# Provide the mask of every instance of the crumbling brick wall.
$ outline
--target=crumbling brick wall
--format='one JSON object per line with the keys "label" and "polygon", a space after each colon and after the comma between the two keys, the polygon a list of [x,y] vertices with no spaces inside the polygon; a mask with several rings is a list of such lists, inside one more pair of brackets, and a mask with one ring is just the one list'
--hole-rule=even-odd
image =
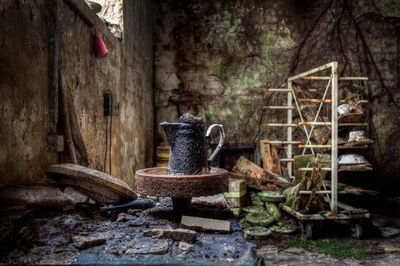
{"label": "crumbling brick wall", "polygon": [[[263,105],[279,105],[285,102],[281,93],[265,94],[262,89],[270,87],[285,87],[287,78],[295,74],[332,61],[339,61],[341,76],[368,76],[368,87],[359,82],[349,88],[369,100],[368,111],[370,126],[367,131],[375,141],[367,158],[376,165],[374,175],[387,181],[399,180],[400,165],[396,162],[400,152],[399,129],[399,61],[398,26],[384,15],[384,10],[389,4],[394,14],[396,5],[393,1],[269,1],[169,1],[158,0],[154,6],[155,52],[155,99],[157,124],[163,120],[176,121],[179,115],[188,111],[203,117],[210,123],[223,123],[227,132],[227,143],[256,144],[261,139],[281,139],[285,134],[284,129],[263,128],[261,123],[285,121],[285,113],[273,110],[263,111]],[[163,141],[162,131],[158,127],[158,144]]]}

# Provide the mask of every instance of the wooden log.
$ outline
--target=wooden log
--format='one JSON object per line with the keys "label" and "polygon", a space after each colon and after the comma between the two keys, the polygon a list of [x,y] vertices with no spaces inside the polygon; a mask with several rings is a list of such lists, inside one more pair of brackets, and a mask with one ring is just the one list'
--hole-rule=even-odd
{"label": "wooden log", "polygon": [[[312,193],[310,194],[299,194],[299,198],[296,203],[294,208],[296,211],[300,211],[305,214],[310,213],[316,213],[324,209],[323,206],[323,198],[321,194]],[[315,163],[308,163],[307,167],[312,167],[313,171],[305,173],[299,185],[299,191],[317,191],[321,190],[322,183],[321,174],[320,175],[322,166]]]}
{"label": "wooden log", "polygon": [[243,157],[241,156],[233,168],[234,173],[230,173],[230,178],[240,178],[245,179],[247,186],[260,190],[276,190],[280,191],[290,186],[289,182],[285,179],[260,167]]}
{"label": "wooden log", "polygon": [[274,145],[264,143],[264,139],[260,141],[260,146],[261,154],[263,165],[263,169],[279,175],[280,176],[282,176],[282,174],[280,162],[279,157]]}

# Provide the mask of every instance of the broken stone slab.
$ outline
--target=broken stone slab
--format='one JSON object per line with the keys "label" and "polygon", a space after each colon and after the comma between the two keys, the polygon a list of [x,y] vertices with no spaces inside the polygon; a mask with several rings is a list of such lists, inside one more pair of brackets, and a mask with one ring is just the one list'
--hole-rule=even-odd
{"label": "broken stone slab", "polygon": [[77,190],[70,186],[69,186],[65,188],[63,192],[73,199],[76,203],[88,203],[89,201],[89,197],[86,195]]}
{"label": "broken stone slab", "polygon": [[82,191],[91,198],[104,205],[107,204],[115,204],[133,200],[137,198],[136,193],[123,181],[117,178],[102,172],[75,164],[59,164],[55,165],[50,165],[46,172],[47,175],[58,183],[75,187]]}
{"label": "broken stone slab", "polygon": [[116,222],[122,222],[135,220],[138,219],[134,216],[129,214],[123,213],[119,213],[118,218],[117,216]]}
{"label": "broken stone slab", "polygon": [[21,185],[17,185],[11,186],[4,187],[0,189],[0,205],[26,205],[49,206],[57,206],[74,205],[75,203],[73,199],[68,195],[62,192],[59,188],[55,187],[36,185],[25,186]]}
{"label": "broken stone slab", "polygon": [[124,213],[119,213],[117,218],[116,221],[117,222],[124,222],[126,218],[126,215],[128,214]]}
{"label": "broken stone slab", "polygon": [[185,252],[189,252],[193,250],[194,247],[195,246],[184,241],[180,241],[178,246],[181,251]]}
{"label": "broken stone slab", "polygon": [[388,238],[393,237],[400,234],[400,230],[399,228],[389,227],[380,227],[379,229],[381,237],[382,236]]}
{"label": "broken stone slab", "polygon": [[104,237],[85,236],[73,236],[73,243],[76,248],[81,249],[86,249],[95,246],[104,244],[106,242],[106,238]]}
{"label": "broken stone slab", "polygon": [[226,233],[230,233],[230,223],[229,221],[214,219],[197,217],[189,216],[182,216],[181,225],[182,227],[197,230],[215,232]]}
{"label": "broken stone slab", "polygon": [[152,241],[140,240],[135,240],[134,242],[129,244],[123,251],[123,253],[127,255],[134,254],[145,254],[160,255],[168,253],[170,241],[168,240],[159,240],[156,242]]}
{"label": "broken stone slab", "polygon": [[143,222],[139,222],[134,220],[130,220],[128,225],[132,227],[137,227],[145,225],[145,223]]}
{"label": "broken stone slab", "polygon": [[167,238],[176,241],[178,241],[195,242],[196,240],[197,235],[196,231],[180,228],[174,229],[170,229],[152,228],[154,229],[145,230],[143,234],[145,236],[147,236],[155,238]]}

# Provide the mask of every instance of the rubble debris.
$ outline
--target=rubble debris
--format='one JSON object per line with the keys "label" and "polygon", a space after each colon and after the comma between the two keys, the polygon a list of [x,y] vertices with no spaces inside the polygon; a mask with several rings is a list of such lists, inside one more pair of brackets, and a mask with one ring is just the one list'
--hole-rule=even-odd
{"label": "rubble debris", "polygon": [[352,107],[348,104],[342,104],[337,107],[337,112],[340,114],[338,115],[343,115],[348,114],[352,112]]}
{"label": "rubble debris", "polygon": [[378,227],[376,228],[382,227],[386,225],[386,221],[382,219],[376,218],[377,219],[373,219],[371,223],[371,225],[374,227]]}
{"label": "rubble debris", "polygon": [[81,191],[84,191],[86,195],[103,205],[108,204],[116,204],[125,201],[133,200],[137,198],[136,193],[123,181],[117,178],[102,172],[75,164],[58,164],[56,165],[50,165],[46,172],[47,175],[58,183],[71,186],[76,187]]}
{"label": "rubble debris", "polygon": [[303,176],[304,176],[304,172],[300,171],[297,170],[300,168],[302,168],[307,167],[308,163],[314,163],[316,159],[315,155],[311,154],[308,154],[304,155],[298,155],[293,157],[294,163],[294,170],[295,180],[295,184],[297,184],[301,181]]}
{"label": "rubble debris", "polygon": [[244,191],[244,194],[246,194],[246,185],[245,180],[237,179],[229,179],[228,190],[230,192],[240,192],[241,195]]}
{"label": "rubble debris", "polygon": [[86,249],[95,246],[104,244],[106,241],[106,237],[82,236],[77,235],[72,237],[73,243],[76,248],[81,249]]}
{"label": "rubble debris", "polygon": [[198,217],[188,216],[182,216],[181,225],[183,227],[196,230],[207,231],[225,233],[230,233],[230,223],[229,221]]}
{"label": "rubble debris", "polygon": [[77,203],[88,203],[89,199],[89,197],[77,190],[70,186],[69,186],[65,188],[63,192],[69,196]]}
{"label": "rubble debris", "polygon": [[144,236],[155,238],[162,238],[164,235],[164,230],[160,228],[152,228],[154,229],[145,230],[143,233]]}
{"label": "rubble debris", "polygon": [[[369,190],[349,185],[339,182],[337,184],[338,191],[343,191],[347,193],[345,194],[362,195],[367,195],[374,196],[379,194],[379,191]],[[327,188],[330,188],[331,186],[331,182],[327,180],[324,180],[323,182]]]}
{"label": "rubble debris", "polygon": [[36,185],[27,186],[19,185],[15,185],[13,186],[7,186],[0,189],[0,205],[25,205],[48,206],[57,206],[74,205],[75,203],[74,199],[68,195],[62,192],[59,188],[55,187]]}
{"label": "rubble debris", "polygon": [[139,222],[134,220],[130,220],[132,221],[129,221],[128,225],[133,227],[137,227],[145,225],[145,223],[143,222]]}
{"label": "rubble debris", "polygon": [[178,245],[179,249],[180,250],[184,252],[189,252],[193,250],[194,247],[195,246],[184,241],[182,241],[178,243],[180,244]]}
{"label": "rubble debris", "polygon": [[[299,194],[296,201],[295,199],[294,210],[299,211],[305,214],[310,213],[317,213],[320,211],[324,210],[323,196],[320,194],[316,194]],[[306,171],[299,185],[299,191],[304,190],[320,190],[322,185],[323,180],[321,177],[321,171],[322,165],[314,163],[308,163],[307,167],[313,168],[313,171]]]}
{"label": "rubble debris", "polygon": [[190,206],[194,207],[195,206],[201,207],[218,208],[223,209],[227,207],[227,202],[223,194],[215,194],[217,195],[207,196],[193,197],[191,201]]}
{"label": "rubble debris", "polygon": [[338,157],[338,165],[351,165],[364,164],[368,163],[364,156],[357,154],[343,154]]}
{"label": "rubble debris", "polygon": [[281,166],[279,157],[274,145],[270,144],[266,144],[265,145],[264,140],[260,140],[260,148],[263,166],[263,170],[264,169],[280,176],[282,176]]}
{"label": "rubble debris", "polygon": [[386,248],[376,247],[378,248],[374,248],[368,249],[368,253],[372,254],[376,254],[393,253],[400,253],[400,248],[396,248],[392,247],[393,248],[385,247]]}
{"label": "rubble debris", "polygon": [[237,216],[241,214],[242,210],[241,208],[230,208],[230,209],[234,216]]}
{"label": "rubble debris", "polygon": [[172,229],[152,228],[153,229],[145,230],[143,233],[144,236],[146,236],[154,238],[167,238],[176,241],[196,242],[197,232],[192,230],[182,228]]}
{"label": "rubble debris", "polygon": [[159,240],[156,242],[149,241],[145,240],[135,240],[137,241],[132,241],[123,249],[123,253],[126,255],[137,254],[145,254],[160,255],[168,253],[170,241],[166,240]]}
{"label": "rubble debris", "polygon": [[242,197],[237,198],[233,197],[227,197],[226,200],[228,202],[230,209],[234,208],[238,208],[240,209],[247,205],[247,198],[244,196]]}
{"label": "rubble debris", "polygon": [[246,185],[246,183],[244,179],[229,179],[228,192],[224,193],[225,198],[228,203],[230,208],[238,208],[239,210],[240,213],[240,209],[246,206],[247,200],[245,196],[247,192]]}
{"label": "rubble debris", "polygon": [[178,228],[176,229],[165,229],[164,232],[164,237],[168,238],[172,240],[179,241],[194,242],[196,241],[197,233],[198,232],[191,230],[182,228]]}
{"label": "rubble debris", "polygon": [[387,238],[395,236],[400,234],[400,230],[399,228],[389,227],[381,227],[379,228],[380,234],[380,235]]}
{"label": "rubble debris", "polygon": [[268,229],[264,227],[256,226],[252,226],[254,227],[251,227],[244,229],[244,238],[247,239],[251,239],[260,240],[267,239],[270,234],[272,233],[271,230]]}
{"label": "rubble debris", "polygon": [[350,131],[349,134],[348,143],[352,144],[353,145],[359,145],[372,144],[373,142],[374,141],[370,139],[365,136],[365,131]]}
{"label": "rubble debris", "polygon": [[126,215],[128,214],[124,213],[119,213],[117,218],[116,221],[117,222],[122,222],[126,221]]}

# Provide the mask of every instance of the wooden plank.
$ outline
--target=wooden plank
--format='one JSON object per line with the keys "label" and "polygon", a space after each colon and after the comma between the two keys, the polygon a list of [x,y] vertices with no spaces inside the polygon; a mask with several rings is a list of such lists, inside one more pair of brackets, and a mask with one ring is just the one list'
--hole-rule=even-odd
{"label": "wooden plank", "polygon": [[263,109],[275,109],[279,110],[284,109],[282,110],[289,109],[295,109],[295,107],[293,106],[264,106]]}
{"label": "wooden plank", "polygon": [[230,233],[230,222],[225,220],[221,220],[206,218],[197,217],[189,216],[182,216],[181,222],[181,226],[185,228],[189,228],[190,229],[211,232]]}
{"label": "wooden plank", "polygon": [[[293,91],[291,82],[288,82],[288,88],[292,92],[288,92],[287,97],[287,105],[292,107],[293,103],[293,96],[292,91]],[[293,112],[290,108],[287,112],[287,123],[292,125],[293,121]],[[287,141],[290,143],[292,140],[292,134],[293,130],[292,127],[288,127],[287,130]],[[288,144],[286,152],[287,158],[292,158],[292,148],[293,148],[292,144]],[[293,172],[293,166],[292,162],[287,162],[288,176],[291,176]]]}
{"label": "wooden plank", "polygon": [[291,92],[291,90],[289,89],[271,88],[267,88],[263,90],[265,91],[263,92]]}
{"label": "wooden plank", "polygon": [[[297,124],[289,123],[267,123],[263,124],[263,126],[276,127],[295,127],[299,126]],[[290,109],[289,111],[291,111]]]}
{"label": "wooden plank", "polygon": [[338,152],[338,115],[337,111],[338,101],[338,63],[333,61],[332,68],[332,77],[333,75],[332,84],[332,88],[331,95],[332,99],[331,116],[332,125],[331,132],[332,143],[331,156],[331,191],[332,189],[330,209],[335,215],[337,212],[337,200],[338,202],[337,194],[338,162],[337,164]]}
{"label": "wooden plank", "polygon": [[260,146],[261,154],[263,165],[263,169],[279,175],[279,176],[283,176],[282,175],[281,167],[278,154],[274,146],[274,145],[269,144],[265,144],[263,140],[260,141]]}

